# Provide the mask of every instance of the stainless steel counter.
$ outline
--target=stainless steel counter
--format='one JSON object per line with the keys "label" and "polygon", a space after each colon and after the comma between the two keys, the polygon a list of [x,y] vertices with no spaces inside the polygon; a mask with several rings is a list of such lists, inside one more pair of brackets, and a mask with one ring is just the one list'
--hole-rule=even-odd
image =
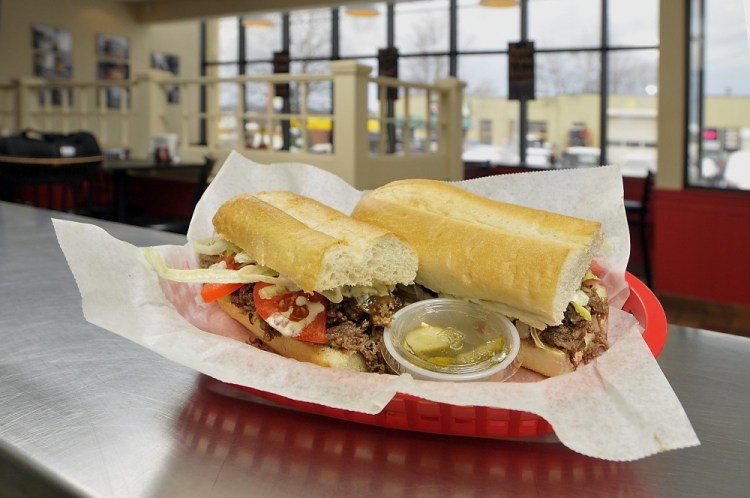
{"label": "stainless steel counter", "polygon": [[[78,218],[0,202],[0,496],[148,496],[391,497],[532,495],[651,496],[744,496],[750,488],[748,419],[750,400],[746,387],[750,374],[750,340],[708,331],[670,326],[669,337],[659,363],[684,406],[702,443],[700,447],[674,451],[629,463],[613,463],[579,456],[557,443],[526,441],[499,441],[446,437],[385,430],[294,412],[244,399],[235,391],[84,321],[77,288],[54,236],[49,217]],[[115,236],[141,246],[183,242],[183,236],[96,221]]]}

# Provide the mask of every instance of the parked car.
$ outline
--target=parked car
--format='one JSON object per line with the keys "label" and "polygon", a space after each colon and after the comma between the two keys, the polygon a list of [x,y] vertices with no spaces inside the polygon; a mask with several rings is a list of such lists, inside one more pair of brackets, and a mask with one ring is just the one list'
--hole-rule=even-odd
{"label": "parked car", "polygon": [[645,178],[649,172],[656,172],[656,167],[655,154],[651,153],[636,153],[626,154],[620,166],[623,176],[640,177]]}
{"label": "parked car", "polygon": [[[478,145],[465,151],[462,155],[462,160],[466,163],[471,163],[484,165],[488,167],[499,165],[518,165],[520,160],[517,148],[506,146]],[[551,151],[545,147],[528,147],[526,150],[526,166],[550,168],[551,163]]]}
{"label": "parked car", "polygon": [[509,162],[508,154],[506,148],[501,146],[487,145],[478,145],[464,151],[462,155],[462,159],[464,163],[472,163],[484,165],[488,167]]}
{"label": "parked car", "polygon": [[743,150],[732,153],[729,156],[724,170],[723,179],[728,188],[734,188],[746,190],[750,190],[750,150]]}
{"label": "parked car", "polygon": [[601,152],[599,148],[579,146],[575,146],[573,147],[567,147],[561,155],[558,167],[563,168],[578,168],[599,166]]}

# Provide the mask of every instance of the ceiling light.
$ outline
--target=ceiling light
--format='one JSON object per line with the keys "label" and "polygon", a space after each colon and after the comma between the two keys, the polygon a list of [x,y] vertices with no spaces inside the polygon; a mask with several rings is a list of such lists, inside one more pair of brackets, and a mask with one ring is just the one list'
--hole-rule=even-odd
{"label": "ceiling light", "polygon": [[378,16],[379,12],[377,8],[374,4],[370,3],[360,3],[355,5],[347,6],[345,9],[346,14],[357,17],[371,17]]}
{"label": "ceiling light", "polygon": [[514,7],[519,5],[521,1],[515,0],[480,0],[480,6],[487,7]]}
{"label": "ceiling light", "polygon": [[242,21],[242,25],[245,27],[274,27],[274,22],[266,16],[257,14],[255,15],[251,15],[243,16]]}

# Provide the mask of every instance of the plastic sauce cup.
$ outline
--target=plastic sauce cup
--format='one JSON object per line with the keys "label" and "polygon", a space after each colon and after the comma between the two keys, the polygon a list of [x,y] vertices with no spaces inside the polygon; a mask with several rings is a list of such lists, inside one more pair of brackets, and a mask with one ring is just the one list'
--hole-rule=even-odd
{"label": "plastic sauce cup", "polygon": [[[403,308],[394,314],[391,325],[384,330],[383,340],[385,346],[383,353],[387,364],[397,373],[410,373],[414,378],[439,381],[476,381],[480,380],[503,381],[511,377],[521,365],[517,358],[520,347],[520,339],[517,330],[509,319],[499,314],[489,311],[478,304],[461,299],[447,298],[436,298],[417,302]],[[476,361],[456,364],[446,364],[435,357],[429,361],[422,355],[417,354],[405,344],[405,338],[411,331],[426,326],[445,328],[462,333],[469,348],[486,344],[496,344],[497,339],[503,338],[502,347],[491,356],[483,355]]]}

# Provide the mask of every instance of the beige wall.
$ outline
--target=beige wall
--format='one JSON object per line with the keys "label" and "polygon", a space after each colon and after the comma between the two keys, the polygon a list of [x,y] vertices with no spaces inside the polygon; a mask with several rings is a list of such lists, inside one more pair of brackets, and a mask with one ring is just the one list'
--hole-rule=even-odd
{"label": "beige wall", "polygon": [[138,24],[121,1],[69,0],[62,2],[55,0],[3,1],[0,15],[0,83],[5,83],[19,77],[33,75],[33,53],[31,45],[31,27],[35,24],[51,25],[71,30],[73,42],[73,79],[79,81],[91,81],[96,79],[97,58],[95,52],[95,38],[97,33],[129,37],[131,45],[130,67],[131,75],[141,73],[149,68],[151,51],[172,52],[180,57],[181,76],[196,76],[199,71],[199,25],[197,21],[190,21],[154,24]]}

